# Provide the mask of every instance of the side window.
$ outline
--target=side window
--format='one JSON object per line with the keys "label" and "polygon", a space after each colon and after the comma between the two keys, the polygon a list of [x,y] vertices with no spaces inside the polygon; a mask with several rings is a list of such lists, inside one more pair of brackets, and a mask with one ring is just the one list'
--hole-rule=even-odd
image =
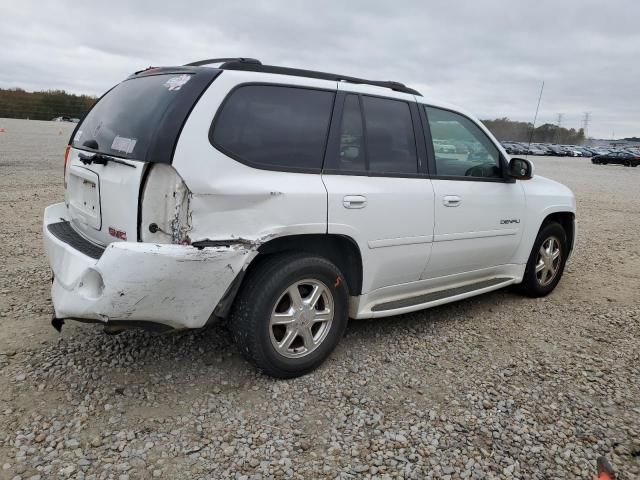
{"label": "side window", "polygon": [[211,141],[216,147],[240,160],[256,166],[289,169],[321,169],[334,97],[333,92],[293,87],[258,85],[248,85],[237,88],[227,99],[218,114],[210,136]]}
{"label": "side window", "polygon": [[431,107],[425,107],[431,133],[435,156],[436,170],[436,175],[462,177],[502,178],[499,152],[497,148],[480,128],[469,119],[459,114],[449,111]]}
{"label": "side window", "polygon": [[346,171],[366,171],[364,140],[362,118],[359,99],[357,95],[350,94],[346,96],[343,111],[340,128],[338,156],[336,165],[339,170]]}
{"label": "side window", "polygon": [[403,101],[366,96],[362,96],[366,133],[366,140],[369,171],[377,173],[417,173],[418,167],[416,145],[410,109],[408,103]]}

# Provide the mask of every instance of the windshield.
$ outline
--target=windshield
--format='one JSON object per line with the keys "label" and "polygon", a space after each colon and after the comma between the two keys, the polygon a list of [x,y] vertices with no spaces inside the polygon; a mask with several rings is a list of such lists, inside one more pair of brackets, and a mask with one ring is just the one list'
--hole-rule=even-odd
{"label": "windshield", "polygon": [[143,76],[126,80],[116,86],[100,99],[79,126],[72,140],[72,147],[129,159],[148,160],[147,155],[161,124],[165,121],[165,117],[176,100],[187,87],[193,75],[184,73]]}

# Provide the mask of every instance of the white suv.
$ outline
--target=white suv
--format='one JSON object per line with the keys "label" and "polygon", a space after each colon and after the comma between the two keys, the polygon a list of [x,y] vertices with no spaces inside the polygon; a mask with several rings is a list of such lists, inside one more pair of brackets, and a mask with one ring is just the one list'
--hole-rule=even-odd
{"label": "white suv", "polygon": [[[215,59],[177,67],[151,68],[134,74],[105,94],[75,129],[65,155],[65,200],[44,210],[44,245],[54,274],[52,296],[55,312],[52,322],[59,330],[65,318],[100,323],[111,333],[131,326],[170,329],[201,328],[217,318],[225,318],[243,354],[269,376],[292,377],[311,371],[329,355],[343,334],[349,317],[358,319],[396,315],[439,305],[515,284],[528,296],[546,295],[556,287],[575,241],[575,201],[572,192],[561,184],[533,174],[533,165],[525,159],[511,159],[487,129],[469,114],[429,99],[400,83],[371,81],[347,76],[264,65],[254,59]],[[431,138],[462,149],[440,149]]]}

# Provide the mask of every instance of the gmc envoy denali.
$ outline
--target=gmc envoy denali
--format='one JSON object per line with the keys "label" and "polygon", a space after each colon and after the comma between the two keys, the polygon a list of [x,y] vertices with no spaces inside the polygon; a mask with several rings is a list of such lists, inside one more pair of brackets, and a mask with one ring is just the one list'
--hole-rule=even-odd
{"label": "gmc envoy denali", "polygon": [[54,326],[60,328],[65,318],[100,323],[111,333],[130,327],[170,329],[199,328],[216,319],[225,319],[242,353],[264,373],[285,379],[309,372],[327,358],[344,333],[348,319],[383,317],[419,310],[517,284],[520,291],[532,297],[548,295],[558,283],[575,242],[575,198],[567,187],[537,175],[528,159],[511,158],[488,130],[470,114],[430,98],[400,83],[267,65],[249,58],[206,60],[178,67],[150,68],[133,74],[107,92],[77,126],[66,150],[64,165],[65,201],[47,207],[44,214],[44,240],[53,275]]}

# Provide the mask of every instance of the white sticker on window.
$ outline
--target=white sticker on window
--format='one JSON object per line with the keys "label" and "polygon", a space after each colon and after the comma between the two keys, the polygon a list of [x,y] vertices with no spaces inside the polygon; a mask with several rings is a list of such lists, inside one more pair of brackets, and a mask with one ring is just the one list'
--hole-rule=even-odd
{"label": "white sticker on window", "polygon": [[113,141],[111,147],[112,150],[127,153],[125,154],[130,154],[133,150],[136,144],[137,140],[124,137],[116,136]]}
{"label": "white sticker on window", "polygon": [[76,135],[74,137],[73,142],[79,142],[80,138],[81,138],[83,133],[82,130],[78,130],[76,133]]}
{"label": "white sticker on window", "polygon": [[180,90],[183,85],[184,85],[190,80],[191,76],[184,74],[183,75],[172,77],[165,82],[164,86],[170,91],[175,91]]}

